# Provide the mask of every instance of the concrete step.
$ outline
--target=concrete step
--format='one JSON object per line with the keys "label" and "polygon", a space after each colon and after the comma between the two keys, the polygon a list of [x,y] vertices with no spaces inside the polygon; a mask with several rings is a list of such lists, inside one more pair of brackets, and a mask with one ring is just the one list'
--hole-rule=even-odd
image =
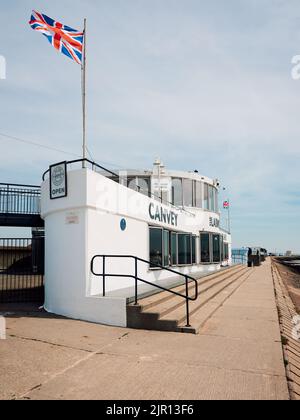
{"label": "concrete step", "polygon": [[[160,319],[166,318],[169,314],[173,314],[174,311],[179,310],[183,308],[185,310],[186,300],[175,295],[171,295],[171,298],[162,302],[158,301],[157,303],[152,305],[150,309],[146,307],[146,309],[141,302],[142,311],[145,313],[156,311],[160,315]],[[204,282],[198,281],[199,299],[195,302],[190,302],[190,310],[196,304],[203,300],[203,295],[210,291],[214,292],[221,284],[225,284],[231,279],[239,274],[245,270],[245,268],[242,268],[236,271],[229,273],[223,273],[223,275],[218,277],[213,276],[213,279],[202,281]],[[185,288],[179,291],[175,290],[181,294],[185,295]],[[193,286],[190,291],[190,296],[193,296],[194,288]]]}
{"label": "concrete step", "polygon": [[[200,291],[199,299],[197,301],[189,303],[190,323],[193,319],[195,314],[209,303],[210,303],[222,292],[226,290],[233,284],[239,280],[247,273],[249,269],[245,268],[230,276],[226,276],[226,278],[222,280],[215,282],[208,286],[206,285],[204,289]],[[186,325],[186,321],[185,300],[183,303],[183,307],[167,314],[159,318],[165,320],[175,318],[180,326]]]}
{"label": "concrete step", "polygon": [[205,304],[192,313],[190,322],[193,327],[186,327],[185,322],[185,318],[179,323],[178,328],[183,332],[187,332],[196,334],[200,332],[206,323],[214,314],[246,280],[250,277],[251,274],[248,270],[243,273],[236,279],[231,282],[226,287],[221,290],[212,298]]}
{"label": "concrete step", "polygon": [[[143,309],[144,312],[158,305],[163,303],[177,298],[176,296],[168,292],[160,292],[149,297],[139,300],[139,304]],[[222,278],[226,275],[239,271],[244,267],[239,265],[240,266],[229,267],[231,268],[203,277],[197,279],[198,285],[203,285],[209,283],[213,280]],[[172,290],[178,293],[185,295],[186,291],[185,284],[172,288]],[[195,289],[194,283],[191,281],[189,288],[189,293],[192,295]]]}
{"label": "concrete step", "polygon": [[[131,304],[127,306],[127,324],[129,328],[152,330],[169,331],[191,333],[197,333],[199,329],[200,316],[196,317],[197,313],[202,310],[201,317],[205,317],[215,310],[217,302],[212,301],[222,292],[243,278],[250,271],[244,266],[238,266],[198,280],[199,290],[199,297],[197,301],[193,302],[189,301],[190,311],[190,315],[193,322],[192,327],[186,327],[186,300],[167,292],[163,292],[141,300],[137,306]],[[179,286],[173,289],[173,290],[179,293],[185,294],[185,287]],[[191,295],[195,286],[190,286]]]}

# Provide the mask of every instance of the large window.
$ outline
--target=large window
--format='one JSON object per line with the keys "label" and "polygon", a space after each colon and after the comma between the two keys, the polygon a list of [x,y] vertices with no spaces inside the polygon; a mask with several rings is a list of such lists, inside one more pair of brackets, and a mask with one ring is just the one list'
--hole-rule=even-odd
{"label": "large window", "polygon": [[229,258],[229,245],[228,243],[224,243],[224,248],[225,260],[228,260]]}
{"label": "large window", "polygon": [[202,208],[202,183],[197,181],[194,181],[194,207],[199,208],[199,209]]}
{"label": "large window", "polygon": [[224,238],[222,234],[220,237],[221,254],[221,261],[224,261],[225,259],[225,253]]}
{"label": "large window", "polygon": [[156,265],[160,265],[161,266],[163,262],[163,233],[162,229],[156,228],[150,228],[150,260],[152,268]]}
{"label": "large window", "polygon": [[139,192],[149,197],[150,195],[150,180],[149,178],[145,178],[136,177],[132,178],[129,178],[128,181],[128,188]]}
{"label": "large window", "polygon": [[196,258],[197,260],[196,255],[196,236],[193,236],[192,239],[192,264],[196,264]]}
{"label": "large window", "polygon": [[171,265],[177,265],[178,263],[178,253],[177,238],[177,234],[173,232],[170,234],[171,238]]}
{"label": "large window", "polygon": [[178,234],[178,264],[181,265],[190,265],[192,260],[191,249],[191,235],[187,234]]}
{"label": "large window", "polygon": [[202,233],[200,238],[201,256],[201,262],[204,263],[209,263],[211,262],[210,249],[210,234],[206,233]]}
{"label": "large window", "polygon": [[163,233],[163,266],[168,267],[170,264],[170,235],[168,230],[164,230]]}
{"label": "large window", "polygon": [[209,210],[209,186],[206,182],[204,185],[204,208],[205,210]]}
{"label": "large window", "polygon": [[183,194],[182,183],[182,179],[176,178],[175,177],[172,181],[172,204],[179,207],[183,206]]}
{"label": "large window", "polygon": [[207,210],[218,213],[217,212],[219,211],[218,206],[218,190],[213,186],[206,183],[204,185],[204,209]]}
{"label": "large window", "polygon": [[193,182],[192,180],[184,179],[183,182],[183,192],[184,202],[184,206],[189,207],[193,207]]}
{"label": "large window", "polygon": [[220,235],[212,235],[213,245],[213,262],[216,263],[221,261],[221,256],[220,239]]}
{"label": "large window", "polygon": [[197,241],[197,237],[187,233],[181,233],[171,232],[168,230],[160,228],[150,227],[150,256],[151,268],[155,268],[157,265],[165,267],[179,265],[189,265],[197,263],[197,254],[196,249]]}
{"label": "large window", "polygon": [[209,207],[210,211],[214,211],[215,209],[215,195],[214,191],[215,191],[214,187],[210,186],[209,187]]}

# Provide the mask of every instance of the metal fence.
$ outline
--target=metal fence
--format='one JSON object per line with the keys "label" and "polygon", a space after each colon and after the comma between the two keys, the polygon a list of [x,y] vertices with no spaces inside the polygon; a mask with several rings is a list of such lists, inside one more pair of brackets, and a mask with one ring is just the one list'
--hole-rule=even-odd
{"label": "metal fence", "polygon": [[232,252],[232,263],[237,265],[238,264],[247,264],[248,258],[248,251],[244,249],[233,249]]}
{"label": "metal fence", "polygon": [[44,238],[41,237],[26,239],[16,239],[12,238],[6,239],[0,239],[0,303],[12,303],[35,302],[43,303],[44,299]]}
{"label": "metal fence", "polygon": [[5,214],[17,214],[36,215],[40,215],[40,201],[41,191],[39,187],[35,186],[22,185],[14,184],[0,184],[0,213]]}

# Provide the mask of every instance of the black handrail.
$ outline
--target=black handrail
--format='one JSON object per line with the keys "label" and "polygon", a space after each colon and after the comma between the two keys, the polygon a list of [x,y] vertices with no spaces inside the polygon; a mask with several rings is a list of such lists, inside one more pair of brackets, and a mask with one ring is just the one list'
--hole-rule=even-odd
{"label": "black handrail", "polygon": [[[191,327],[190,326],[189,301],[196,301],[199,295],[198,288],[198,282],[193,278],[187,275],[171,269],[164,267],[160,265],[140,258],[135,256],[127,255],[97,255],[92,258],[91,265],[91,273],[97,277],[103,277],[103,297],[107,296],[106,295],[106,277],[121,278],[133,278],[135,281],[135,305],[139,304],[138,303],[138,281],[144,283],[175,295],[185,299],[186,301],[186,309],[187,327]],[[149,265],[154,268],[159,268],[166,271],[171,272],[185,278],[186,288],[186,295],[183,295],[171,289],[164,288],[164,287],[142,279],[138,275],[138,261]],[[108,274],[106,271],[106,260],[112,258],[133,259],[135,263],[135,275],[113,274]],[[101,274],[95,272],[94,264],[96,259],[100,258],[103,259],[103,273]],[[189,294],[189,289],[188,282],[195,282],[195,296],[190,298]]]}
{"label": "black handrail", "polygon": [[[119,177],[119,175],[111,171],[88,159],[76,159],[78,160],[74,160],[66,162],[68,166],[69,165],[77,163],[87,163],[91,164],[93,169],[96,168],[106,172],[115,177]],[[50,169],[49,169],[45,172],[44,173],[42,178],[44,182],[45,180],[46,176],[50,171]]]}
{"label": "black handrail", "polygon": [[17,187],[28,188],[40,190],[40,186],[30,185],[18,184],[4,183],[0,183],[0,186],[11,187]]}

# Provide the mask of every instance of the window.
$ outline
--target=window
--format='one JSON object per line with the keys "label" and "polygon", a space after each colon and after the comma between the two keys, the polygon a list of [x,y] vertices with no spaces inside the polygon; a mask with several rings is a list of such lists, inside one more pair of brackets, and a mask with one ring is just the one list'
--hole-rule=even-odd
{"label": "window", "polygon": [[182,184],[182,180],[178,178],[174,178],[172,181],[172,204],[176,206],[182,207],[183,205],[183,195]]}
{"label": "window", "polygon": [[224,238],[223,236],[220,236],[220,240],[221,254],[221,261],[224,261],[225,259],[225,253]]}
{"label": "window", "polygon": [[209,187],[207,183],[205,183],[204,186],[204,208],[205,210],[209,210]]}
{"label": "window", "polygon": [[192,180],[184,179],[183,182],[183,193],[184,201],[183,199],[184,205],[184,206],[189,207],[193,207],[193,182]]}
{"label": "window", "polygon": [[210,254],[210,235],[207,233],[203,233],[202,232],[200,241],[201,243],[201,262],[204,263],[208,263],[211,261]]}
{"label": "window", "polygon": [[161,194],[161,200],[162,204],[169,204],[169,203],[168,199],[169,201],[168,191],[162,191]]}
{"label": "window", "polygon": [[215,263],[220,262],[221,258],[220,238],[220,235],[212,235],[213,245],[213,262]]}
{"label": "window", "polygon": [[131,190],[137,191],[138,189],[137,183],[137,179],[135,178],[131,179],[128,179],[128,188],[133,189]]}
{"label": "window", "polygon": [[161,267],[163,260],[163,233],[162,229],[156,228],[150,228],[150,260],[152,269],[156,265],[160,265]]}
{"label": "window", "polygon": [[170,264],[170,237],[169,232],[168,230],[164,230],[163,233],[163,265],[164,267],[168,267]]}
{"label": "window", "polygon": [[225,260],[228,260],[229,258],[229,244],[227,243],[224,244],[225,252]]}
{"label": "window", "polygon": [[192,259],[191,252],[191,235],[187,234],[178,234],[178,264],[181,265],[187,265],[191,264]]}
{"label": "window", "polygon": [[167,267],[177,265],[189,265],[197,263],[196,242],[197,241],[196,236],[192,236],[192,234],[171,232],[168,230],[154,227],[150,227],[150,268],[160,268],[156,266],[160,266]]}
{"label": "window", "polygon": [[144,195],[149,197],[150,195],[150,181],[149,179],[139,178],[137,180],[138,187],[138,191]]}
{"label": "window", "polygon": [[134,178],[128,179],[128,188],[133,189],[131,190],[137,191],[149,197],[150,195],[150,179],[146,178],[142,178],[136,177]]}
{"label": "window", "polygon": [[201,182],[195,181],[194,182],[194,207],[199,208],[199,209],[202,208],[202,186]]}
{"label": "window", "polygon": [[214,187],[210,186],[209,187],[209,207],[210,211],[214,211],[215,209],[215,200]]}
{"label": "window", "polygon": [[171,234],[171,265],[177,265],[178,263],[178,253],[177,238],[177,234],[173,232]]}
{"label": "window", "polygon": [[195,260],[197,259],[196,256],[196,236],[193,236],[192,239],[192,264],[196,264],[197,261]]}

